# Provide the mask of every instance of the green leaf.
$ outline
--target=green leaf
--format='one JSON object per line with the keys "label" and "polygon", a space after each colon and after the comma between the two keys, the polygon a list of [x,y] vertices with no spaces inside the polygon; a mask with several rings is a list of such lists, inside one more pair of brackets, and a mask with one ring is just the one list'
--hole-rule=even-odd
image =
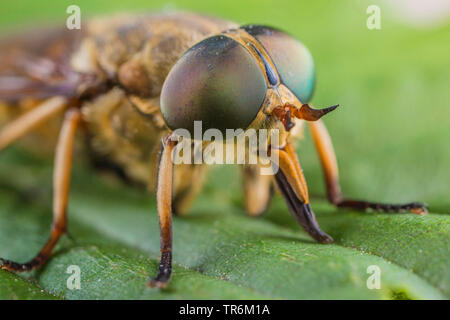
{"label": "green leaf", "polygon": [[[334,299],[389,299],[396,298],[421,299],[440,299],[448,296],[448,219],[438,215],[420,217],[409,215],[394,216],[337,212],[320,201],[316,201],[319,220],[325,230],[335,237],[336,244],[324,245],[314,243],[291,219],[282,200],[277,196],[265,218],[252,218],[245,216],[235,192],[222,185],[238,189],[237,172],[231,166],[212,171],[210,182],[188,216],[174,219],[174,269],[173,280],[166,291],[146,287],[146,279],[156,273],[159,254],[159,233],[156,207],[153,197],[134,189],[115,184],[89,173],[88,169],[78,169],[75,174],[70,203],[70,233],[75,240],[65,239],[59,246],[49,264],[38,272],[34,272],[25,278],[37,283],[51,295],[72,299],[167,299],[178,298],[201,299],[205,298]],[[26,184],[10,181],[16,188],[9,188],[0,202],[0,251],[4,257],[24,261],[35,253],[45,241],[50,221],[50,177],[41,181],[40,197],[30,206],[25,200],[33,192]],[[370,290],[366,287],[367,267],[375,265],[381,269],[381,290]],[[67,289],[67,269],[72,264],[81,268],[81,290]],[[31,174],[42,167],[42,163],[32,166],[27,158],[28,166],[22,168],[22,173]],[[395,228],[392,232],[375,233],[374,229]],[[8,173],[2,172],[2,181],[9,181]],[[6,292],[7,288],[0,287],[0,291]],[[14,157],[16,164],[20,158]]]}
{"label": "green leaf", "polygon": [[7,272],[0,272],[0,300],[18,300],[37,299],[41,300],[56,299],[57,297],[53,296],[30,281],[28,281],[15,274]]}

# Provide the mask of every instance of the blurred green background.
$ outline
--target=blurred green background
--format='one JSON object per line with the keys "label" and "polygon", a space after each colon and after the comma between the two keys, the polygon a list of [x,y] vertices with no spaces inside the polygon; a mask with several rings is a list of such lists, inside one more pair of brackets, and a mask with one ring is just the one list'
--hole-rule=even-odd
{"label": "blurred green background", "polygon": [[[121,1],[70,1],[2,0],[0,6],[0,33],[19,28],[34,27],[51,21],[65,23],[67,5],[76,4],[81,7],[82,20],[94,15],[120,11],[189,10],[216,15],[245,24],[252,23],[272,25],[291,33],[308,46],[315,60],[317,72],[316,92],[312,102],[314,106],[327,106],[338,103],[342,106],[325,119],[334,143],[340,168],[341,184],[344,192],[347,196],[387,202],[426,201],[433,213],[446,214],[450,213],[450,103],[450,26],[448,18],[419,24],[417,18],[408,18],[408,10],[397,2],[396,8],[385,1],[375,1],[381,9],[381,30],[370,30],[366,27],[367,7],[374,1],[289,1],[285,0],[225,1],[157,1],[153,0]],[[321,170],[308,133],[305,141],[300,145],[298,151],[313,200],[318,202],[316,211],[332,211],[320,199],[325,193]],[[217,188],[224,199],[241,205],[239,182],[228,168],[221,168],[213,175],[214,181],[208,184],[197,205],[201,207],[210,189]],[[445,278],[435,278],[426,271],[425,260],[421,275],[448,295],[448,258],[442,257]],[[368,245],[357,244],[354,239],[344,244],[385,257],[389,262],[397,258],[386,256]],[[282,226],[294,224],[293,220],[275,217],[272,210],[266,219]],[[448,253],[448,227],[440,236],[444,252]],[[15,160],[12,155],[9,160],[0,159],[4,174]],[[152,241],[153,258],[157,258],[157,239],[155,234]],[[402,265],[407,269],[414,269],[418,264],[413,262]],[[278,199],[273,206],[286,210]],[[403,243],[406,247],[415,240],[411,238]],[[423,11],[427,9],[426,1],[422,1]],[[347,292],[342,296],[358,297]],[[286,297],[309,297],[293,294]],[[345,222],[346,226],[351,229],[351,222]],[[184,267],[191,262],[181,262]],[[335,295],[326,296],[317,297],[339,297]],[[187,293],[183,297],[193,297]],[[51,291],[54,287],[47,284]]]}

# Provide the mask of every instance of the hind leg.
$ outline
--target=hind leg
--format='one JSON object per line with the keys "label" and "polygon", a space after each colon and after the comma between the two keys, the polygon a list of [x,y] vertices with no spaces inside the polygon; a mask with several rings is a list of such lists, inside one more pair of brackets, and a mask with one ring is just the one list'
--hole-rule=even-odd
{"label": "hind leg", "polygon": [[341,192],[339,184],[337,163],[330,137],[323,122],[320,120],[315,122],[308,122],[310,129],[321,163],[324,173],[328,199],[330,202],[338,207],[345,208],[350,208],[363,211],[369,209],[378,211],[394,213],[405,212],[409,212],[417,214],[423,214],[427,213],[426,205],[419,202],[415,202],[403,204],[390,204],[348,199],[344,198]]}
{"label": "hind leg", "polygon": [[30,111],[18,117],[18,118],[7,124],[0,130],[0,151],[41,124],[60,113],[67,108],[68,103],[66,99],[61,97],[54,97],[45,101]]}

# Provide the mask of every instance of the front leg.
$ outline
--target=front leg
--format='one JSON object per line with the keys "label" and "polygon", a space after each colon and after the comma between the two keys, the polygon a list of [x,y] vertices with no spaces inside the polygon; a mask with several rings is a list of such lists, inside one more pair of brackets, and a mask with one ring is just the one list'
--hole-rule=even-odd
{"label": "front leg", "polygon": [[260,173],[261,167],[259,164],[245,164],[242,166],[244,201],[244,205],[247,213],[251,216],[257,216],[262,214],[266,210],[270,203],[273,193],[273,178],[269,175],[263,175]]}
{"label": "front leg", "polygon": [[157,275],[149,281],[149,286],[161,288],[165,288],[171,276],[172,268],[172,205],[173,171],[172,152],[177,142],[171,140],[172,136],[173,135],[169,134],[163,139],[163,142],[158,171],[157,192],[157,201],[160,229],[160,248],[161,258]]}
{"label": "front leg", "polygon": [[425,204],[419,202],[415,202],[404,204],[390,204],[371,202],[360,200],[345,199],[341,192],[339,184],[337,163],[330,137],[323,122],[320,120],[315,122],[308,122],[310,129],[321,163],[324,172],[327,191],[327,197],[330,202],[338,207],[345,208],[350,208],[363,211],[370,209],[378,211],[396,213],[409,211],[409,212],[417,214],[427,214],[427,209]]}

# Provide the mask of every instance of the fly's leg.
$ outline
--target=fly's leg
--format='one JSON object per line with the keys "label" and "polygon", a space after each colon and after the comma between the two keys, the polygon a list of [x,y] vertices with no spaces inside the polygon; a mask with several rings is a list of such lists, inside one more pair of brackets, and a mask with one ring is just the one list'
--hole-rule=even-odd
{"label": "fly's leg", "polygon": [[149,286],[153,287],[164,288],[170,279],[172,270],[172,210],[173,176],[173,171],[172,152],[177,142],[171,140],[171,133],[163,139],[163,144],[161,153],[158,173],[157,190],[156,194],[160,227],[160,248],[161,258],[157,275],[149,281]]}
{"label": "fly's leg", "polygon": [[273,187],[272,183],[273,179],[271,175],[262,175],[260,172],[261,166],[257,164],[252,165],[242,165],[243,178],[244,200],[245,209],[250,216],[257,216],[261,214],[266,210],[270,203],[272,197],[273,191]]}
{"label": "fly's leg", "polygon": [[428,212],[425,204],[419,202],[415,202],[403,204],[388,204],[364,201],[362,200],[353,200],[344,198],[341,192],[339,184],[337,163],[331,140],[325,126],[321,120],[314,122],[308,122],[310,129],[321,163],[324,173],[328,199],[330,202],[338,207],[345,208],[350,208],[363,211],[370,209],[378,211],[396,213],[405,212],[409,212],[417,214],[425,214]]}
{"label": "fly's leg", "polygon": [[61,112],[67,107],[67,100],[62,97],[54,97],[45,101],[30,111],[21,116],[4,126],[0,131],[0,150],[4,149],[10,144],[32,130],[40,124]]}
{"label": "fly's leg", "polygon": [[291,144],[288,142],[284,148],[280,149],[271,148],[271,158],[278,159],[279,169],[275,175],[275,179],[282,194],[286,201],[291,212],[298,222],[308,233],[312,238],[321,243],[329,243],[333,241],[332,237],[331,237],[321,230],[309,203],[309,198],[306,183],[295,151]]}
{"label": "fly's leg", "polygon": [[174,180],[173,184],[174,194],[172,208],[174,214],[178,215],[182,215],[186,213],[190,207],[196,196],[200,191],[202,186],[205,173],[205,165],[193,164],[178,164],[174,169]]}
{"label": "fly's leg", "polygon": [[12,271],[29,271],[34,268],[36,269],[43,265],[49,258],[53,249],[61,236],[67,231],[67,216],[66,214],[68,199],[73,148],[75,135],[76,130],[81,119],[81,112],[77,109],[69,109],[66,113],[64,121],[60,132],[56,149],[55,160],[55,165],[53,175],[53,221],[51,229],[51,234],[47,242],[38,254],[30,261],[26,263],[19,263],[0,258],[0,268]]}

